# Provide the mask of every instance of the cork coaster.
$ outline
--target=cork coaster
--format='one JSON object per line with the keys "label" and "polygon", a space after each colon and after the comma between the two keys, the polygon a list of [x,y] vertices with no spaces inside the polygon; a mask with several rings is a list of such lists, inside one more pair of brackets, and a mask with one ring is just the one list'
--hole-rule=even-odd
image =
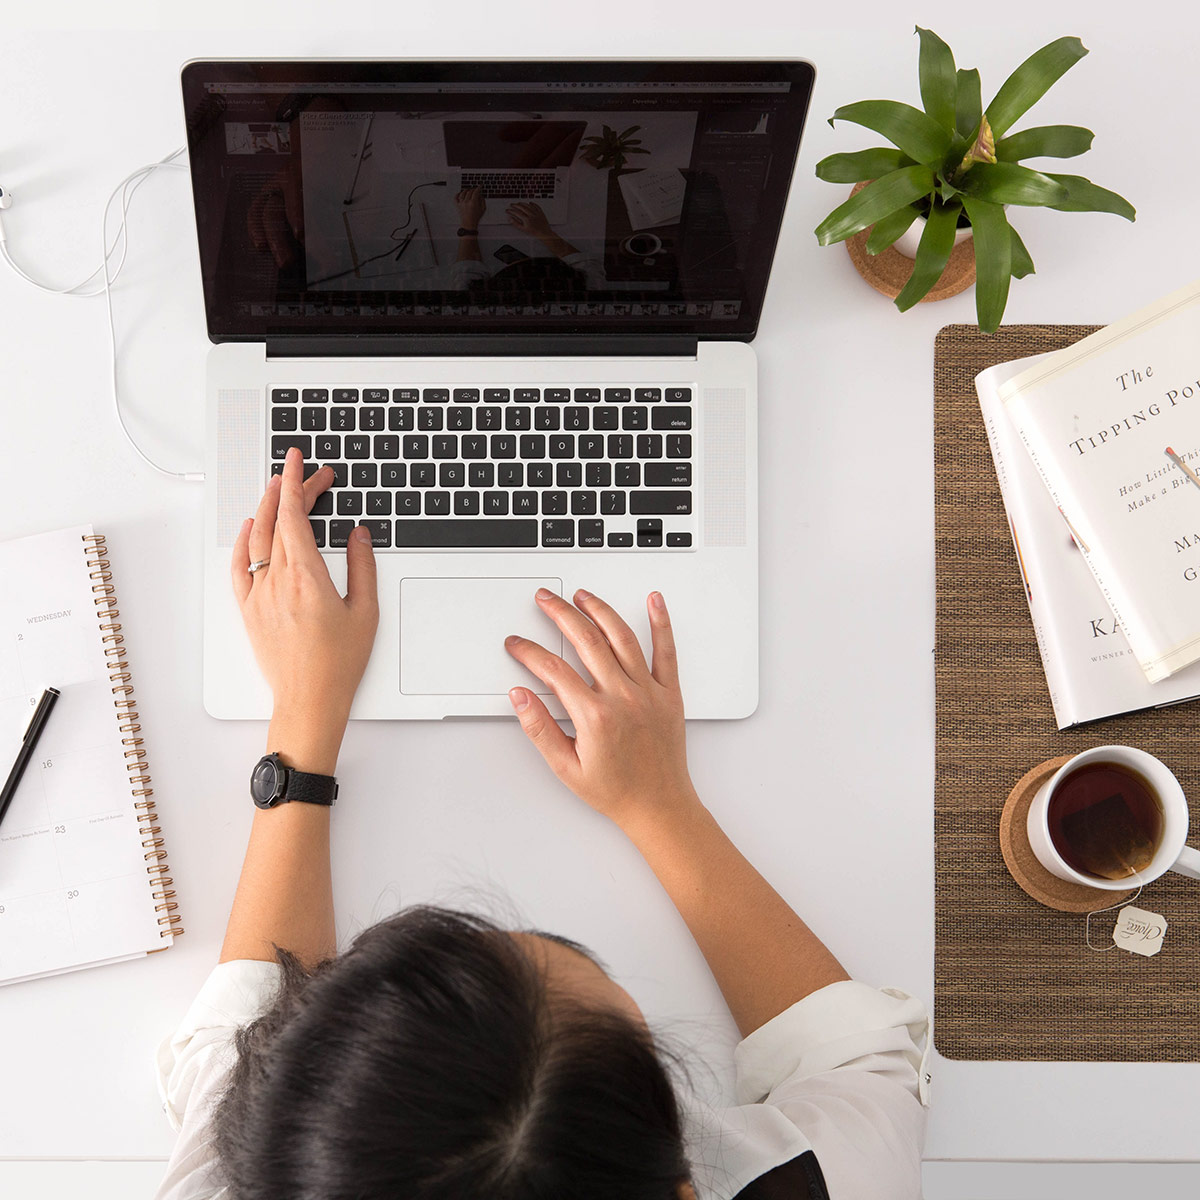
{"label": "cork coaster", "polygon": [[[867,254],[866,243],[873,229],[873,225],[846,241],[847,250],[857,270],[871,287],[891,299],[895,299],[906,284],[914,268],[914,261],[890,246],[877,255]],[[955,246],[941,276],[920,303],[945,299],[961,293],[973,284],[976,278],[974,240],[969,238]],[[851,195],[856,194],[866,183],[854,185]]]}
{"label": "cork coaster", "polygon": [[1036,901],[1057,911],[1085,913],[1119,903],[1133,894],[1133,889],[1123,892],[1092,888],[1063,880],[1049,872],[1037,859],[1029,843],[1026,823],[1028,811],[1039,788],[1073,756],[1065,755],[1044,761],[1026,772],[1012,789],[1002,811],[1000,823],[1000,843],[1005,862],[1016,883]]}

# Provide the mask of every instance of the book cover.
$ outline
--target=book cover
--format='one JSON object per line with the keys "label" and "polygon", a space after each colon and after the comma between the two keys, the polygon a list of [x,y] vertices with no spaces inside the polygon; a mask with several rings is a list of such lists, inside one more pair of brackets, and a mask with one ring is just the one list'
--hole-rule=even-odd
{"label": "book cover", "polygon": [[1200,466],[1200,285],[1200,280],[1065,349],[1046,356],[999,387],[999,397],[1051,496],[1070,527],[1085,560],[1148,681],[1157,682],[1200,659],[1200,487],[1164,452],[1171,446],[1184,462]]}

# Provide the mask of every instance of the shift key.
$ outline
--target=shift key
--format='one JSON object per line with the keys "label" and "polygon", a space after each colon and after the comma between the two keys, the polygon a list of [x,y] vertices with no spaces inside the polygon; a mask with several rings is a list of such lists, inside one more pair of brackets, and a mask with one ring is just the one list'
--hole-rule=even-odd
{"label": "shift key", "polygon": [[690,514],[692,510],[692,495],[690,491],[632,491],[629,496],[629,510],[632,515],[671,515]]}

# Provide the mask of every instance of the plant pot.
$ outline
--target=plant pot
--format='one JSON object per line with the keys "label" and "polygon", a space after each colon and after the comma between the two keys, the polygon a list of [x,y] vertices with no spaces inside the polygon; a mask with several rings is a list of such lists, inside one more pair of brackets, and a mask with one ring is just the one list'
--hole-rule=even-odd
{"label": "plant pot", "polygon": [[[927,221],[926,217],[914,214],[913,222],[902,236],[893,243],[893,247],[898,253],[911,260],[915,260],[920,240],[923,234]],[[957,229],[955,237],[955,247],[973,236],[973,231],[969,225]]]}

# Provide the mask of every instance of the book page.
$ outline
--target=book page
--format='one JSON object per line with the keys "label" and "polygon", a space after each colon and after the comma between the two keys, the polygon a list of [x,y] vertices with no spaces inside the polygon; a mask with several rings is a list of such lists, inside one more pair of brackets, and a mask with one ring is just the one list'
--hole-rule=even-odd
{"label": "book page", "polygon": [[0,721],[0,769],[6,777],[44,688],[55,687],[62,691],[0,828],[0,983],[159,949],[171,943],[160,935],[116,708],[87,559],[96,557],[82,539],[93,530],[84,526],[0,544]]}

